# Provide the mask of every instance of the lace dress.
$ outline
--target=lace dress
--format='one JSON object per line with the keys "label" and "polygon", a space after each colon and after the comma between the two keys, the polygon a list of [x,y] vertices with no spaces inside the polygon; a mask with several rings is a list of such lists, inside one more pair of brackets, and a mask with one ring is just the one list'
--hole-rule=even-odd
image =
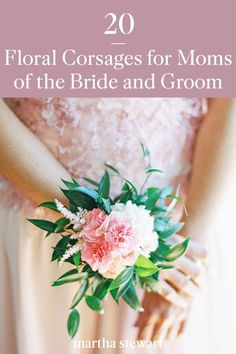
{"label": "lace dress", "polygon": [[[118,308],[113,301],[106,301],[106,314],[102,316],[95,314],[82,304],[80,305],[81,321],[78,337],[79,342],[68,341],[65,325],[69,307],[75,291],[75,285],[52,288],[49,283],[67,269],[65,264],[59,270],[58,265],[50,262],[51,248],[56,240],[52,238],[44,238],[42,233],[27,222],[26,218],[43,217],[44,210],[38,209],[20,192],[4,179],[0,177],[0,222],[1,226],[0,249],[0,282],[1,286],[0,295],[1,316],[0,323],[0,352],[6,354],[67,354],[83,352],[88,353],[123,353],[138,352],[178,354],[192,354],[201,352],[200,340],[204,342],[204,354],[222,354],[218,346],[209,344],[209,338],[214,332],[212,328],[206,331],[206,327],[209,323],[209,311],[204,313],[209,301],[209,293],[196,302],[187,334],[181,338],[171,342],[162,349],[145,349],[119,348],[119,340],[131,340],[135,338],[136,330],[133,326],[136,314],[124,304]],[[96,99],[82,98],[23,98],[21,99],[6,99],[7,103],[26,126],[39,138],[74,177],[79,178],[84,176],[95,179],[101,176],[105,162],[114,165],[126,177],[134,180],[137,185],[141,185],[144,177],[139,139],[148,147],[153,165],[165,171],[165,175],[153,177],[160,186],[170,183],[181,184],[182,194],[186,196],[195,140],[205,109],[204,101],[196,98],[147,99],[119,98],[100,98]],[[86,340],[104,339],[103,348],[98,344]],[[113,194],[118,190],[118,181],[113,179]],[[109,340],[114,341],[116,348],[107,348]],[[87,345],[87,350],[79,349],[80,345]],[[199,318],[203,321],[202,326],[199,331]],[[46,171],[51,166],[44,166]]]}

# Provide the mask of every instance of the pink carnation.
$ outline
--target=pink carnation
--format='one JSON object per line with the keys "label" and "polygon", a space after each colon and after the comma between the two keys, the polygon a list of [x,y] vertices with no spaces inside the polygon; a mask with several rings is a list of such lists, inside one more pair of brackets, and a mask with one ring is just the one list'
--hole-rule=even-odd
{"label": "pink carnation", "polygon": [[129,223],[119,222],[119,220],[112,218],[111,219],[106,230],[105,235],[105,237],[106,241],[110,243],[113,246],[114,250],[119,250],[126,249],[127,251],[133,249],[135,244],[135,236],[133,232],[132,227]]}
{"label": "pink carnation", "polygon": [[86,241],[100,242],[101,240],[100,239],[103,235],[106,229],[106,225],[107,215],[103,210],[97,208],[87,212],[87,213],[85,217],[85,224],[83,228],[81,233],[81,237]]}
{"label": "pink carnation", "polygon": [[85,244],[81,252],[81,260],[89,264],[91,268],[95,271],[99,270],[102,273],[107,271],[113,259],[112,252],[112,248],[111,244],[105,241],[101,241],[101,243],[97,242],[85,242]]}

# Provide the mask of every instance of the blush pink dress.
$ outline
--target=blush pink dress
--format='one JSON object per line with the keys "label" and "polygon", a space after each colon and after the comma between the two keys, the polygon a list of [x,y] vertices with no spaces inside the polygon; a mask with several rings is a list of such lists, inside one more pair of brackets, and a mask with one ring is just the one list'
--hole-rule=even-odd
{"label": "blush pink dress", "polygon": [[[80,343],[68,340],[66,325],[68,309],[76,289],[75,285],[67,285],[53,289],[49,284],[66,270],[65,264],[60,269],[57,264],[50,262],[51,248],[55,243],[54,237],[44,238],[44,234],[27,222],[26,218],[45,218],[44,212],[32,203],[3,178],[0,178],[0,309],[0,354],[73,354],[82,352],[89,354],[107,353],[124,354],[133,353],[180,354],[224,354],[234,354],[232,345],[227,346],[230,341],[222,337],[222,321],[226,321],[225,313],[230,313],[224,306],[220,295],[224,293],[215,272],[209,281],[210,285],[206,291],[199,294],[194,303],[187,331],[185,335],[164,345],[163,349],[132,349],[132,345],[127,348],[119,348],[119,340],[135,340],[136,332],[134,325],[136,314],[123,303],[119,307],[111,300],[106,301],[106,312],[104,316],[95,314],[82,304],[80,305],[81,321],[79,333],[76,338]],[[138,99],[130,98],[98,98],[94,99],[82,98],[24,98],[5,100],[21,121],[39,138],[74,177],[86,176],[95,179],[101,176],[105,162],[114,165],[128,178],[133,179],[137,185],[141,185],[143,178],[143,163],[139,143],[139,139],[149,148],[153,165],[165,171],[165,177],[155,177],[155,182],[162,186],[169,183],[182,184],[182,193],[186,196],[194,146],[205,108],[205,101],[195,98],[153,98]],[[97,339],[103,340],[103,349],[97,342],[91,342]],[[87,346],[87,349],[79,349],[80,344]],[[45,165],[45,173],[51,167]],[[226,332],[229,337],[231,328]],[[119,189],[114,186],[114,193]]]}

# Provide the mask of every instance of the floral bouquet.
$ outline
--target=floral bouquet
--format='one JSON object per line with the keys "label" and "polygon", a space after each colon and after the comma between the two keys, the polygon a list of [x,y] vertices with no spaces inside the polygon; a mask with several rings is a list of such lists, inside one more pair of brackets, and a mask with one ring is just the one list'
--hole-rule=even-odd
{"label": "floral bouquet", "polygon": [[[121,298],[136,311],[143,311],[143,310],[136,292],[138,286],[149,291],[155,291],[157,286],[159,270],[172,268],[171,262],[183,255],[188,245],[188,239],[174,246],[167,239],[182,228],[183,223],[172,223],[172,211],[176,201],[180,201],[177,188],[176,194],[172,193],[174,187],[170,186],[163,188],[154,187],[144,188],[151,174],[163,172],[150,166],[149,151],[141,144],[145,162],[146,178],[140,192],[132,182],[124,178],[113,166],[106,164],[106,170],[99,183],[89,179],[83,178],[90,186],[81,185],[73,178],[73,182],[63,181],[67,189],[61,189],[69,202],[69,208],[65,207],[60,201],[42,203],[40,206],[59,212],[63,216],[54,223],[50,221],[32,219],[28,221],[47,232],[47,236],[54,234],[59,234],[61,238],[54,248],[52,255],[52,261],[67,262],[71,263],[71,269],[53,282],[51,286],[59,286],[74,282],[78,283],[78,290],[71,303],[67,326],[70,339],[76,335],[80,321],[80,314],[76,308],[83,298],[90,309],[103,314],[103,300],[110,294],[118,304]],[[111,173],[123,179],[123,186],[119,195],[113,199],[110,195],[110,179]]]}

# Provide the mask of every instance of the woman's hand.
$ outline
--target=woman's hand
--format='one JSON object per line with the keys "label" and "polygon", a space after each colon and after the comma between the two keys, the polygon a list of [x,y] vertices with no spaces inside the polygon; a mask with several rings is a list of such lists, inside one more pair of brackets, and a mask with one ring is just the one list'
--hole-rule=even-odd
{"label": "woman's hand", "polygon": [[[138,320],[135,325],[139,328],[138,339],[155,340],[162,341],[166,339],[176,337],[184,331],[185,325],[192,299],[196,293],[198,289],[203,287],[205,283],[208,265],[207,253],[204,247],[196,241],[190,241],[188,249],[185,255],[178,259],[174,264],[175,268],[167,270],[160,271],[159,280],[153,292],[145,292],[143,303],[144,312],[139,314]],[[173,244],[183,241],[183,237],[176,235],[172,238]]]}
{"label": "woman's hand", "polygon": [[167,339],[170,339],[176,337],[184,331],[186,321],[190,305],[190,301],[186,299],[184,307],[174,305],[163,297],[157,293],[150,292],[146,292],[143,301],[142,305],[144,309],[144,312],[140,313],[135,325],[138,329],[138,333],[137,338],[140,340],[150,340],[154,341],[158,340],[160,344]]}

